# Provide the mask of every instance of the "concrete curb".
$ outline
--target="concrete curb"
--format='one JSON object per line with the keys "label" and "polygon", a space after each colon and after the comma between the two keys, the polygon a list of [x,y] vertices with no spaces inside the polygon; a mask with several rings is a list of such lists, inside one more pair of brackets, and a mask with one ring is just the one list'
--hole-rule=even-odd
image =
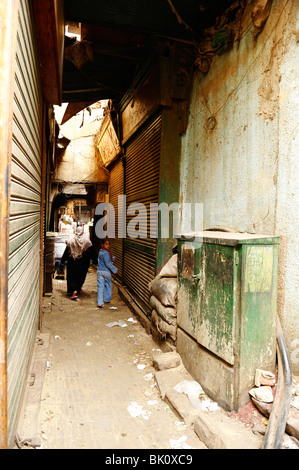
{"label": "concrete curb", "polygon": [[[195,408],[186,394],[176,391],[173,387],[184,380],[194,381],[193,377],[189,374],[181,363],[180,365],[172,368],[161,370],[156,370],[155,377],[161,397],[170,407],[184,422],[188,426],[192,428],[202,443],[209,449],[261,449],[263,441],[262,436],[256,435],[242,423],[229,416],[227,412],[221,408],[216,411],[202,411]],[[173,364],[177,359],[177,353],[173,352],[176,356]],[[166,362],[170,362],[168,357]],[[165,354],[161,353],[162,357]],[[167,353],[168,355],[173,353]]]}

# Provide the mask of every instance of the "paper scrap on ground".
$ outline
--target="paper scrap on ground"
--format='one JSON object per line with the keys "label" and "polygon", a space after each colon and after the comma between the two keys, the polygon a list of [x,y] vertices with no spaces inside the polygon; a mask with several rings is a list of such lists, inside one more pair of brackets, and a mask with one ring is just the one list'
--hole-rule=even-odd
{"label": "paper scrap on ground", "polygon": [[135,402],[131,402],[129,406],[127,408],[131,416],[135,418],[136,417],[141,416],[145,419],[148,419],[151,414],[152,413],[148,411],[143,409],[143,406],[138,404]]}
{"label": "paper scrap on ground", "polygon": [[110,328],[114,326],[126,327],[128,326],[124,321],[120,320],[119,321],[113,322],[106,324],[106,326]]}
{"label": "paper scrap on ground", "polygon": [[118,308],[114,306],[110,306],[112,307],[109,307],[109,309],[116,309]]}
{"label": "paper scrap on ground", "polygon": [[187,437],[185,436],[183,436],[177,440],[170,439],[169,441],[172,449],[192,449],[192,447],[185,442],[187,439]]}

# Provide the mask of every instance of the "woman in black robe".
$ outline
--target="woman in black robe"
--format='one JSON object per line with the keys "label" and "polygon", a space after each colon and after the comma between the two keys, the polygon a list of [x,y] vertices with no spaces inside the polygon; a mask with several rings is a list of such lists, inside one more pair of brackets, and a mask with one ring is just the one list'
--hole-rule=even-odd
{"label": "woman in black robe", "polygon": [[81,226],[76,229],[76,234],[72,234],[67,242],[67,246],[61,259],[61,265],[67,263],[67,292],[70,296],[71,300],[76,300],[82,289],[91,260],[95,263],[97,262],[97,257],[87,233],[84,233],[84,229]]}

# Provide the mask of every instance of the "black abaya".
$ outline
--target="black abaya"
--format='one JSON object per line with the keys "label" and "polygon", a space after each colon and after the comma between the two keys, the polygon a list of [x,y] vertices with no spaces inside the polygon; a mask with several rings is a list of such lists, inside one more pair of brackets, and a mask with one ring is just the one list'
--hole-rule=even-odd
{"label": "black abaya", "polygon": [[61,264],[67,263],[67,293],[72,295],[75,291],[79,294],[85,281],[88,269],[90,265],[90,260],[96,262],[97,258],[93,248],[91,245],[87,250],[83,252],[82,257],[74,259],[70,254],[69,248],[67,246],[61,259]]}

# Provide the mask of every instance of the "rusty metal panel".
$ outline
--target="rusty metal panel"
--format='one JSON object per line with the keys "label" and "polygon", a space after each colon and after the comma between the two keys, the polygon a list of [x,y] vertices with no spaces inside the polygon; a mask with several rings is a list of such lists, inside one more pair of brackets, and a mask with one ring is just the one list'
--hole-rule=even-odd
{"label": "rusty metal panel", "polygon": [[118,238],[118,230],[119,226],[123,221],[123,216],[122,212],[118,208],[118,196],[124,194],[124,172],[123,163],[120,158],[113,166],[110,173],[109,194],[109,199],[110,203],[114,206],[115,214],[115,238],[110,238],[110,245],[111,251],[116,258],[114,263],[118,270],[116,277],[120,280],[122,280],[123,270],[123,238]]}
{"label": "rusty metal panel", "polygon": [[[145,313],[150,314],[148,283],[155,277],[156,273],[157,238],[150,238],[150,203],[159,203],[159,181],[160,165],[161,143],[161,114],[158,114],[147,123],[136,135],[126,148],[125,188],[126,192],[127,213],[129,206],[133,203],[141,203],[145,207],[137,214],[127,215],[127,236],[124,242],[124,283],[129,289],[140,301],[140,305],[144,309]],[[134,238],[128,236],[128,225],[133,219],[137,215],[140,222],[139,226],[136,226],[136,232],[142,227],[146,230],[140,237]]]}
{"label": "rusty metal panel", "polygon": [[41,180],[42,138],[42,108],[43,104],[35,39],[35,35],[31,3],[27,0],[20,0],[18,15],[17,42],[15,64],[11,174],[11,189],[9,223],[9,261],[8,284],[8,434],[11,440],[17,418],[21,399],[38,324],[39,315],[40,285],[40,246],[41,220]]}

